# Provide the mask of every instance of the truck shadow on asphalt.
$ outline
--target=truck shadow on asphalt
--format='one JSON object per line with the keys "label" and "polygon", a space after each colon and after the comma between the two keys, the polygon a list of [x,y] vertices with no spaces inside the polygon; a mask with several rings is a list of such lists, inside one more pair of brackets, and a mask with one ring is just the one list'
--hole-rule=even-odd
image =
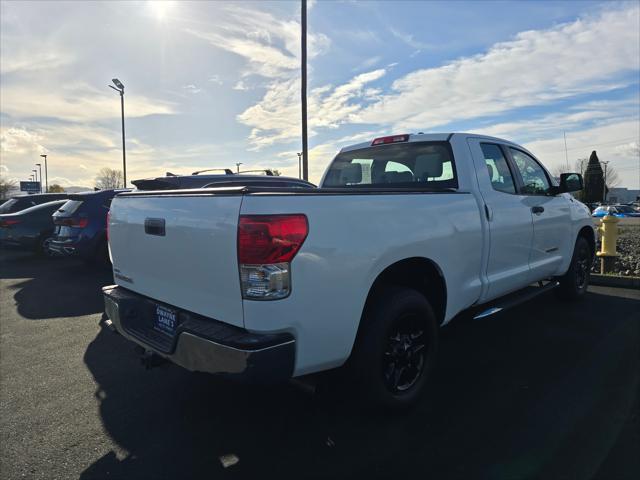
{"label": "truck shadow on asphalt", "polygon": [[41,258],[24,255],[7,255],[4,251],[0,263],[0,279],[6,280],[17,279],[22,280],[8,284],[7,289],[13,293],[18,313],[25,319],[36,320],[82,316],[98,313],[105,310],[100,287],[113,283],[111,268],[87,264],[80,260],[61,258]]}
{"label": "truck shadow on asphalt", "polygon": [[[193,374],[172,365],[145,371],[133,353],[133,345],[104,328],[86,350],[84,359],[98,386],[96,397],[105,430],[121,450],[110,452],[86,468],[81,479],[108,478],[215,478],[219,477],[264,478],[363,478],[415,476],[417,472],[437,478],[593,478],[619,437],[633,409],[637,408],[640,364],[640,312],[638,299],[590,293],[582,304],[559,304],[551,294],[482,321],[460,321],[442,329],[439,365],[428,396],[416,409],[403,414],[376,413],[357,407],[339,384],[327,393],[313,396],[291,385],[268,387],[244,386],[205,375]],[[240,462],[226,469],[220,464],[221,455],[235,454]],[[629,464],[610,467],[629,473]]]}

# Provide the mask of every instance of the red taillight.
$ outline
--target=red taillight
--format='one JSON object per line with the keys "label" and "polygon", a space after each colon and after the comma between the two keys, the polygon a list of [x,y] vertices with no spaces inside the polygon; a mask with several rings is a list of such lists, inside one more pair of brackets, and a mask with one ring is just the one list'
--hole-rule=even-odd
{"label": "red taillight", "polygon": [[58,217],[54,219],[54,223],[57,225],[79,228],[85,228],[88,224],[88,218],[80,217]]}
{"label": "red taillight", "polygon": [[406,142],[410,139],[408,134],[403,134],[401,135],[395,135],[391,136],[381,137],[374,139],[371,145],[373,146],[385,144],[404,142]]}
{"label": "red taillight", "polygon": [[307,237],[308,231],[307,217],[302,214],[293,214],[289,215],[240,215],[238,230],[238,259],[240,264],[271,264],[289,262],[293,259]]}
{"label": "red taillight", "polygon": [[21,221],[16,219],[3,219],[5,220],[0,220],[0,227],[8,227],[21,223]]}

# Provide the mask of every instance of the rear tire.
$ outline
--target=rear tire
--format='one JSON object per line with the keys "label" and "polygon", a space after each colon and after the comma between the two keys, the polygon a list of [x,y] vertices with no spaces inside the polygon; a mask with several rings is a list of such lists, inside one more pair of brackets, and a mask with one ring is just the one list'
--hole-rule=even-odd
{"label": "rear tire", "polygon": [[53,238],[51,235],[40,236],[37,242],[35,253],[39,256],[45,258],[52,258],[56,255],[48,248]]}
{"label": "rear tire", "polygon": [[422,294],[412,289],[392,286],[379,289],[379,299],[375,299],[366,309],[349,368],[354,383],[360,387],[366,403],[387,408],[401,409],[413,406],[424,392],[434,365],[437,353],[438,337],[438,323],[429,302]]}
{"label": "rear tire", "polygon": [[568,271],[562,276],[558,278],[560,284],[556,291],[558,297],[563,300],[574,301],[583,298],[588,288],[591,266],[592,268],[593,253],[589,244],[584,237],[578,237],[576,241],[572,258]]}

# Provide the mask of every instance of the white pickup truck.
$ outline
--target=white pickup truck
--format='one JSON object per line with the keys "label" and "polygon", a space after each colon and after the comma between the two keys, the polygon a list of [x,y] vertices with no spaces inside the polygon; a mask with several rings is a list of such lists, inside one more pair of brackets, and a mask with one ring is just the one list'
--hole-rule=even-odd
{"label": "white pickup truck", "polygon": [[558,184],[536,158],[524,148],[501,139],[468,133],[395,135],[344,148],[329,165],[319,188],[243,187],[129,192],[113,199],[108,226],[115,285],[104,287],[107,324],[154,356],[162,357],[192,371],[226,374],[256,381],[276,381],[345,366],[371,401],[393,407],[413,404],[424,389],[436,356],[439,329],[464,310],[480,318],[554,287],[563,298],[577,299],[585,293],[595,249],[595,234],[588,208],[567,193],[583,188],[580,174],[563,174]]}

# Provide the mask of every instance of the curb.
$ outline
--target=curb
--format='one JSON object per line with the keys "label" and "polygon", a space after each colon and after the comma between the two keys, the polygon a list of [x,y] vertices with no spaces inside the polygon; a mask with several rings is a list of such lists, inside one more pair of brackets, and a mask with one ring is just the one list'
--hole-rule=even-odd
{"label": "curb", "polygon": [[603,286],[623,288],[640,289],[640,277],[610,275],[595,274],[591,273],[590,278],[590,284],[594,285]]}

